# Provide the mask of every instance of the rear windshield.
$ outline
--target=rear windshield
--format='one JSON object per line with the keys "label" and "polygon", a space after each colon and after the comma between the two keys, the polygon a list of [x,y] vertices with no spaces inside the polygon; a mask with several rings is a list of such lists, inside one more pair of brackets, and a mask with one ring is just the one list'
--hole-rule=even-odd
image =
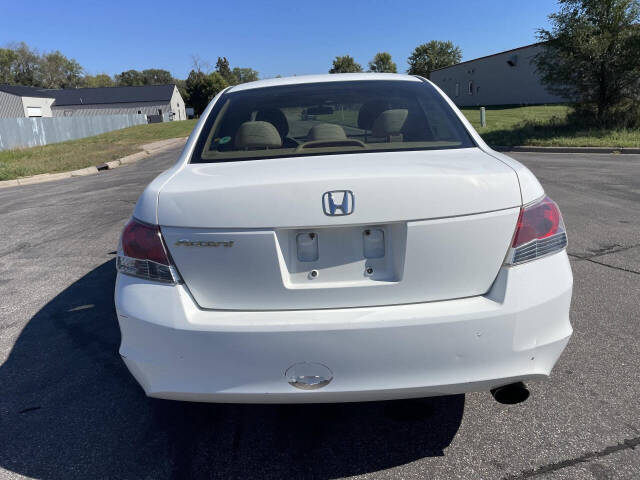
{"label": "rear windshield", "polygon": [[196,147],[192,162],[197,163],[221,162],[298,156],[387,151],[420,150],[466,148],[475,146],[468,133],[450,107],[429,83],[394,80],[388,81],[370,81],[329,82],[258,88],[226,93],[217,101],[207,120]]}

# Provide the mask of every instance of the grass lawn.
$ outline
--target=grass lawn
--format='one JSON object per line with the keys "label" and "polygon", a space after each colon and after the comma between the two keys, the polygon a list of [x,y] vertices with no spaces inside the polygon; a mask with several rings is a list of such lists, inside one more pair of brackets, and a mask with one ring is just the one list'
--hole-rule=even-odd
{"label": "grass lawn", "polygon": [[[480,127],[480,117],[479,108],[462,108],[463,112],[486,142],[493,146],[592,146],[615,147],[640,147],[640,130],[580,129],[565,122],[570,108],[561,105],[486,107],[487,127]],[[195,120],[136,126],[91,137],[39,147],[4,151],[0,151],[0,181],[43,173],[53,173],[78,169],[117,159],[141,150],[140,146],[158,140],[188,136],[195,124]],[[345,110],[317,116],[317,120],[356,127],[358,113],[354,110]]]}
{"label": "grass lawn", "polygon": [[140,146],[154,141],[172,138],[188,136],[195,125],[196,120],[180,121],[136,126],[82,139],[58,143],[40,147],[0,151],[0,180],[6,180],[43,173],[50,173],[68,171],[86,167],[117,159],[141,150]]}
{"label": "grass lawn", "polygon": [[614,147],[640,147],[640,130],[583,129],[566,123],[566,118],[570,107],[559,105],[544,105],[540,106],[512,107],[486,107],[486,114],[487,127],[482,128],[480,124],[480,108],[462,108],[462,111],[485,141],[492,146],[591,146]]}
{"label": "grass lawn", "polygon": [[[484,128],[484,132],[500,130],[512,130],[520,123],[524,121],[539,123],[547,123],[555,117],[561,120],[565,119],[569,111],[569,107],[562,105],[543,105],[541,106],[509,107],[486,107],[486,111],[487,127]],[[480,126],[480,107],[461,107],[463,113],[476,129],[480,132],[482,129]]]}
{"label": "grass lawn", "polygon": [[346,110],[337,110],[330,114],[322,115],[318,115],[314,118],[319,121],[357,128],[358,110],[348,109]]}
{"label": "grass lawn", "polygon": [[[640,130],[582,129],[569,125],[566,121],[570,108],[564,105],[540,105],[536,106],[508,106],[486,107],[487,127],[480,127],[480,108],[463,108],[462,111],[486,142],[493,146],[592,146],[615,147],[640,147]],[[357,110],[346,110],[333,112],[332,114],[316,116],[316,120],[348,126],[357,127]]]}

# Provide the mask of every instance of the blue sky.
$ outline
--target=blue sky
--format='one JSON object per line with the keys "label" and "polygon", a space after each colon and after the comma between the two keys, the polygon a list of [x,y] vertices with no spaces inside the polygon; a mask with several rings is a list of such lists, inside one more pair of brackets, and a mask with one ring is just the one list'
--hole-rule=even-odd
{"label": "blue sky", "polygon": [[191,68],[193,54],[214,64],[218,56],[227,56],[232,66],[249,67],[259,71],[262,78],[284,75],[326,73],[336,55],[350,54],[364,67],[377,51],[389,51],[402,72],[407,68],[406,59],[416,46],[432,39],[451,40],[462,48],[464,60],[470,59],[535,42],[535,29],[548,25],[547,15],[557,10],[556,0],[418,1],[372,1],[326,0],[300,2],[238,1],[234,2],[202,1],[171,2],[162,0],[151,1],[33,0],[26,1],[0,0],[0,45],[23,41],[41,51],[57,50],[79,61],[89,73],[118,73],[126,69],[165,68],[178,78],[185,78]]}

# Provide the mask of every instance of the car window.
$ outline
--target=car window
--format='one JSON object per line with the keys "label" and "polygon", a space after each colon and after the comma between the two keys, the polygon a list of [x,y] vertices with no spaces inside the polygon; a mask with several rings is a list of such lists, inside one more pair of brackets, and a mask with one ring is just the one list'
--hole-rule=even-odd
{"label": "car window", "polygon": [[474,146],[469,134],[451,108],[430,84],[425,82],[370,80],[366,81],[331,82],[258,88],[225,93],[217,102],[206,121],[191,162],[214,162],[262,159],[290,156],[388,151],[466,148]]}

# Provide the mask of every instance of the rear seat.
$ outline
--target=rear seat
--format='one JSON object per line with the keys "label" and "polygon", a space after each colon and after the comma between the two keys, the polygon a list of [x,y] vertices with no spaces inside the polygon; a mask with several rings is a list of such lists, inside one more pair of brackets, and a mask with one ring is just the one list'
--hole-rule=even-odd
{"label": "rear seat", "polygon": [[327,123],[322,123],[314,126],[309,130],[307,137],[307,141],[328,140],[343,140],[347,139],[346,133],[342,127],[338,125]]}
{"label": "rear seat", "polygon": [[408,114],[408,109],[391,109],[383,112],[377,117],[372,126],[372,136],[378,138],[385,138],[387,142],[403,142],[403,135],[402,130],[405,124]]}
{"label": "rear seat", "polygon": [[282,145],[282,140],[278,131],[274,125],[265,121],[249,121],[241,124],[237,131],[234,144],[236,148],[241,149],[280,148]]}

